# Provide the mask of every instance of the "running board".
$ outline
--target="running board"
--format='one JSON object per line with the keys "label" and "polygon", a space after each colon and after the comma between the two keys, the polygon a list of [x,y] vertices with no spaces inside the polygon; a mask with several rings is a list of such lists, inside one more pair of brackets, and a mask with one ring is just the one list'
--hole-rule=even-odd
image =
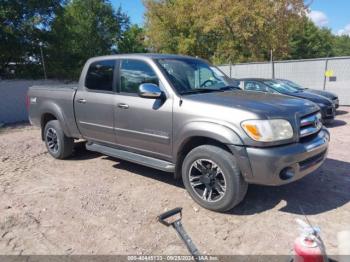
{"label": "running board", "polygon": [[86,145],[86,149],[92,151],[98,152],[103,154],[106,155],[135,163],[153,168],[167,172],[174,172],[175,170],[175,166],[173,163],[158,159],[142,155],[135,153],[114,148],[95,143],[87,142]]}

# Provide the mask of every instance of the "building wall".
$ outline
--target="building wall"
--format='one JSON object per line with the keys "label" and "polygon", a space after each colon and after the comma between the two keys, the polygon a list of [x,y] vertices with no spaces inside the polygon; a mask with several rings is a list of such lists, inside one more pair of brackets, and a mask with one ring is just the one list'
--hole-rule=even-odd
{"label": "building wall", "polygon": [[48,81],[42,80],[0,80],[0,123],[13,123],[25,121],[28,121],[28,115],[26,107],[26,95],[29,87],[35,85],[51,85],[58,84],[58,81],[46,80]]}

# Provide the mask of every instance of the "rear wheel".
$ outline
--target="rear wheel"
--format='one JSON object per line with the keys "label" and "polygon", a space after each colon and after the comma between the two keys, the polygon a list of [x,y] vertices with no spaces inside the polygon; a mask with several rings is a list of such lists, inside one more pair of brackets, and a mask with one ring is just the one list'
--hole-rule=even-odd
{"label": "rear wheel", "polygon": [[202,145],[190,151],[183,162],[182,171],[182,176],[185,187],[195,201],[202,206],[208,209],[221,212],[229,210],[241,202],[246,194],[248,185],[242,177],[234,155],[219,147],[211,145]]}
{"label": "rear wheel", "polygon": [[63,159],[68,157],[72,154],[74,145],[74,139],[72,138],[67,137],[64,133],[58,120],[51,120],[45,125],[44,134],[44,138],[46,146],[48,151],[54,158],[59,159]]}

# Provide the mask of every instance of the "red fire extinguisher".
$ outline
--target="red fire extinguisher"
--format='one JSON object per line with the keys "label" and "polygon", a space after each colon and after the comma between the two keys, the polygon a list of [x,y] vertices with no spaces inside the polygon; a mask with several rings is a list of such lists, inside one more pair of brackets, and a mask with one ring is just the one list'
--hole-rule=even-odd
{"label": "red fire extinguisher", "polygon": [[314,227],[300,219],[296,220],[299,225],[301,233],[299,237],[296,238],[293,248],[294,252],[294,262],[327,262],[328,260],[327,255],[326,257],[325,247],[321,238],[319,234],[321,229]]}

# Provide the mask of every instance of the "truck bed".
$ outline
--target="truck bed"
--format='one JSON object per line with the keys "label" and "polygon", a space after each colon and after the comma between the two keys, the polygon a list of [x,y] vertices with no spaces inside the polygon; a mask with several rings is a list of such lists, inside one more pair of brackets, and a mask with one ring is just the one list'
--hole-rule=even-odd
{"label": "truck bed", "polygon": [[79,84],[71,84],[67,85],[61,84],[63,85],[47,85],[33,86],[29,88],[28,95],[30,97],[29,104],[30,102],[29,118],[30,122],[35,125],[40,126],[42,120],[43,110],[52,112],[53,115],[59,115],[61,119],[58,119],[64,127],[65,133],[73,137],[80,137],[80,134],[76,124],[75,116],[74,111],[74,98]]}

